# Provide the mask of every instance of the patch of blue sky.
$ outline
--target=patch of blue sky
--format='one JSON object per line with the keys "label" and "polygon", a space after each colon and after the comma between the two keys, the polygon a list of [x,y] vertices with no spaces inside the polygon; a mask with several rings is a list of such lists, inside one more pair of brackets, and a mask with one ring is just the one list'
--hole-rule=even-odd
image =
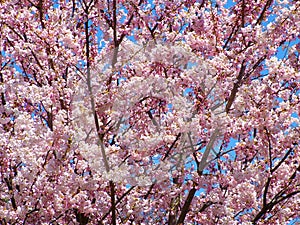
{"label": "patch of blue sky", "polygon": [[53,8],[57,9],[58,7],[59,9],[60,5],[59,0],[52,0],[53,4]]}
{"label": "patch of blue sky", "polygon": [[300,216],[298,216],[298,217],[290,221],[288,225],[299,225],[300,223]]}
{"label": "patch of blue sky", "polygon": [[[7,55],[5,51],[4,50],[1,50],[1,56],[4,57]],[[2,62],[2,67],[3,65],[3,64],[6,62]],[[3,45],[2,48],[3,49]]]}
{"label": "patch of blue sky", "polygon": [[[234,160],[236,157],[236,152],[234,150],[238,142],[238,140],[233,138],[230,138],[229,142],[226,148],[227,149],[223,151],[228,153],[225,154],[229,154],[228,155],[231,160]],[[223,159],[225,160],[224,156]]]}
{"label": "patch of blue sky", "polygon": [[207,191],[207,189],[205,188],[199,188],[197,191],[196,189],[195,196],[199,196],[197,197],[201,196],[205,196]]}
{"label": "patch of blue sky", "polygon": [[152,156],[151,157],[151,161],[153,161],[154,165],[156,165],[160,164],[160,163],[162,159],[162,155],[161,154],[157,154]]}
{"label": "patch of blue sky", "polygon": [[5,51],[1,51],[1,56],[2,54],[3,58],[10,58],[9,61],[6,61],[2,62],[1,66],[4,67],[5,65],[11,67],[13,67],[15,69],[16,73],[14,74],[16,77],[17,73],[18,73],[22,75],[23,77],[32,78],[32,75],[25,72],[21,67],[16,61],[14,58],[7,54],[6,53]]}
{"label": "patch of blue sky", "polygon": [[278,48],[278,50],[276,54],[276,57],[279,59],[287,59],[287,58],[289,54],[288,53],[290,52],[288,52],[291,47],[299,43],[300,43],[300,39],[298,38],[294,39],[296,40],[288,41],[284,42],[284,44]]}
{"label": "patch of blue sky", "polygon": [[105,48],[106,44],[103,38],[103,31],[99,28],[101,27],[97,27],[95,28],[96,30],[96,36],[98,49],[98,53],[100,53],[102,50],[103,49]]}
{"label": "patch of blue sky", "polygon": [[262,26],[262,30],[263,32],[267,30],[267,27],[270,23],[275,22],[277,15],[271,13],[267,18],[267,19],[262,21],[261,24]]}
{"label": "patch of blue sky", "polygon": [[171,112],[173,111],[173,104],[169,103],[168,102],[167,107],[170,113]]}
{"label": "patch of blue sky", "polygon": [[[298,123],[294,121],[295,122],[293,122],[290,124],[290,128],[295,128],[299,127],[299,123]],[[298,115],[298,117],[299,117],[299,116]]]}
{"label": "patch of blue sky", "polygon": [[138,29],[134,29],[131,33],[131,35],[127,35],[126,38],[129,40],[134,43],[137,43],[137,39],[136,41],[134,34],[135,30],[136,30]]}
{"label": "patch of blue sky", "polygon": [[193,89],[191,88],[186,88],[183,92],[183,96],[187,97],[188,96],[191,94],[194,95]]}
{"label": "patch of blue sky", "polygon": [[237,4],[236,1],[231,0],[227,0],[227,1],[224,7],[228,9]]}

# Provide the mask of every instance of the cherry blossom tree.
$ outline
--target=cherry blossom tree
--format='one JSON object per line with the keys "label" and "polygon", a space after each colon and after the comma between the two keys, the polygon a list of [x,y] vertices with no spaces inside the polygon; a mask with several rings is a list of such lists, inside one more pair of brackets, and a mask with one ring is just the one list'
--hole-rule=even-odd
{"label": "cherry blossom tree", "polygon": [[239,0],[235,1],[207,0],[170,1],[124,0],[2,0],[0,4],[1,57],[0,82],[1,101],[0,136],[0,224],[192,224],[288,224],[300,216],[300,166],[299,131],[300,43],[300,2],[289,0]]}

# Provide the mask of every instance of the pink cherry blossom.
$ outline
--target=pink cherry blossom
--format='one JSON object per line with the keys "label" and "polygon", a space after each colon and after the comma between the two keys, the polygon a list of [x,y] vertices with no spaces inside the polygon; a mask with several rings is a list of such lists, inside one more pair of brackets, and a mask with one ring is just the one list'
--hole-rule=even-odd
{"label": "pink cherry blossom", "polygon": [[287,224],[299,220],[300,204],[299,94],[300,74],[299,45],[300,31],[300,2],[263,0],[210,1],[190,0],[186,1],[108,0],[75,0],[71,1],[31,0],[8,1],[2,0],[0,6],[1,55],[0,60],[0,224],[188,224]]}

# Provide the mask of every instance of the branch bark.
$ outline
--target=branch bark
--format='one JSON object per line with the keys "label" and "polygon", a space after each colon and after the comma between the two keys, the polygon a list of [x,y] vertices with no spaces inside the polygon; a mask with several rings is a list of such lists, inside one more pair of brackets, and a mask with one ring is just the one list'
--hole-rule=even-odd
{"label": "branch bark", "polygon": [[[102,157],[105,167],[107,173],[110,169],[105,150],[104,141],[103,143],[104,136],[100,131],[99,119],[96,112],[95,107],[95,102],[92,89],[91,82],[90,53],[90,49],[89,28],[89,22],[88,11],[87,9],[86,14],[85,30],[86,46],[86,53],[87,73],[87,84],[90,97],[90,102],[93,115],[97,134],[98,138],[98,144],[100,147],[102,155]],[[115,191],[115,186],[112,180],[109,183],[110,187],[111,205],[112,219],[111,224],[116,225],[116,212]]]}
{"label": "branch bark", "polygon": [[245,62],[245,60],[243,60],[239,74],[237,78],[237,82],[233,84],[235,85],[234,86],[232,90],[227,103],[225,109],[226,113],[229,113],[231,107],[234,101],[238,91],[238,89],[241,85],[242,83],[242,79],[244,76],[246,67]]}
{"label": "branch bark", "polygon": [[198,167],[198,173],[202,174],[203,171],[207,165],[207,160],[210,153],[220,132],[219,131],[218,129],[215,129],[212,134],[210,138],[210,140],[206,147],[205,152],[203,154]]}
{"label": "branch bark", "polygon": [[184,221],[187,214],[189,210],[189,208],[196,192],[196,188],[192,188],[189,192],[187,198],[181,211],[181,213],[178,219],[176,224],[179,225],[184,224]]}

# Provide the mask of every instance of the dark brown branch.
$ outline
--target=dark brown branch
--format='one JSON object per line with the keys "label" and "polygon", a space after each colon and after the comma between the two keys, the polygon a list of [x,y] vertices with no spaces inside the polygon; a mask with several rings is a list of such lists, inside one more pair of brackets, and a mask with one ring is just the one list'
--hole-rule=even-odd
{"label": "dark brown branch", "polygon": [[161,160],[163,161],[169,156],[170,152],[176,143],[179,139],[181,135],[181,133],[178,133],[175,140],[173,142],[167,151],[163,159]]}
{"label": "dark brown branch", "polygon": [[88,10],[90,8],[94,1],[95,0],[90,0],[90,1],[87,7],[88,7]]}
{"label": "dark brown branch", "polygon": [[270,172],[272,173],[277,170],[289,155],[292,151],[293,149],[294,148],[290,148],[286,153],[282,159],[280,161]]}
{"label": "dark brown branch", "polygon": [[[120,198],[118,198],[115,204],[115,206],[117,205],[121,202],[123,198],[127,196],[135,187],[136,186],[133,186],[125,192]],[[109,211],[101,218],[100,222],[101,222],[111,213],[112,209],[112,207],[110,207]]]}
{"label": "dark brown branch", "polygon": [[[2,106],[6,105],[6,102],[4,92],[1,92],[1,100]],[[2,73],[0,73],[0,84],[2,84],[4,82]]]}
{"label": "dark brown branch", "polygon": [[176,224],[179,225],[184,224],[184,221],[187,214],[189,210],[189,208],[196,192],[196,188],[192,188],[189,192],[186,200],[185,201],[184,205],[181,211],[181,213],[178,220]]}
{"label": "dark brown branch", "polygon": [[87,216],[83,213],[82,213],[77,209],[73,210],[75,211],[76,220],[80,225],[84,225],[88,224],[89,220],[89,217]]}
{"label": "dark brown branch", "polygon": [[117,13],[116,0],[113,0],[113,32],[114,44],[115,48],[119,45],[117,37]]}
{"label": "dark brown branch", "polygon": [[145,196],[144,195],[144,199],[147,199],[151,193],[152,190],[155,184],[156,183],[152,183],[152,184],[149,189]]}
{"label": "dark brown branch", "polygon": [[268,176],[267,182],[266,182],[264,191],[263,196],[263,207],[266,207],[267,203],[267,196],[268,190],[271,180],[270,176],[269,178]]}
{"label": "dark brown branch", "polygon": [[16,209],[17,211],[17,207],[13,192],[13,187],[12,180],[11,176],[8,180],[8,178],[4,178],[4,180],[7,186],[9,191],[11,194],[10,200],[15,211]]}
{"label": "dark brown branch", "polygon": [[[291,179],[292,181],[295,177],[295,173],[300,170],[300,166],[299,166],[289,179],[289,184],[276,194],[268,204],[267,201],[267,190],[270,185],[271,180],[270,176],[268,179],[266,183],[264,192],[263,197],[263,206],[259,213],[257,214],[253,220],[253,224],[256,224],[259,219],[264,216],[267,212],[271,211],[273,207],[277,204],[281,203],[281,202],[294,196],[300,193],[300,190],[297,190],[286,194],[288,186],[291,184]],[[288,155],[287,153],[286,156]]]}
{"label": "dark brown branch", "polygon": [[270,138],[270,134],[267,128],[265,126],[264,130],[265,129],[267,137],[268,145],[269,159],[269,163],[270,171],[272,171],[273,164],[272,163],[272,146]]}
{"label": "dark brown branch", "polygon": [[234,25],[230,34],[225,43],[223,47],[223,49],[226,49],[229,43],[232,38],[233,34],[237,33],[236,32],[236,25]]}
{"label": "dark brown branch", "polygon": [[25,218],[22,224],[23,225],[25,225],[29,216],[35,212],[39,212],[39,209],[37,207],[39,202],[38,200],[35,204],[35,207],[31,210],[29,210],[26,214]]}
{"label": "dark brown branch", "polygon": [[273,1],[274,0],[268,0],[265,5],[258,19],[257,20],[256,24],[255,25],[255,26],[261,24],[261,23],[263,20],[266,12],[271,5]]}
{"label": "dark brown branch", "polygon": [[42,28],[43,29],[45,29],[44,19],[43,8],[43,0],[39,0],[39,2],[37,6],[35,7],[38,9],[39,13],[39,17]]}
{"label": "dark brown branch", "polygon": [[266,59],[266,55],[263,56],[257,60],[257,61],[253,66],[251,70],[252,71],[249,71],[246,77],[249,77],[256,69],[262,62],[262,61]]}
{"label": "dark brown branch", "polygon": [[196,152],[193,152],[193,157],[194,157],[197,168],[197,172],[200,177],[201,175],[201,171],[198,170],[200,169],[198,169],[200,165],[200,162],[197,157]]}
{"label": "dark brown branch", "polygon": [[228,101],[226,105],[226,113],[229,113],[229,111],[234,101],[238,91],[238,88],[241,86],[243,77],[244,77],[246,67],[245,62],[245,60],[243,60],[239,74],[237,78],[237,82],[233,84],[235,85],[234,86],[229,97]]}
{"label": "dark brown branch", "polygon": [[83,1],[80,1],[82,7],[85,13],[88,14],[89,10],[89,9],[85,0],[81,0]]}
{"label": "dark brown branch", "polygon": [[300,190],[298,190],[293,192],[292,192],[288,194],[284,195],[284,192],[280,197],[280,198],[273,203],[274,205],[279,203],[285,200],[294,196],[295,195],[300,193]]}
{"label": "dark brown branch", "polygon": [[[24,37],[20,34],[12,27],[8,24],[6,23],[4,23],[6,26],[10,28],[13,32],[14,33],[15,33],[22,41]],[[6,39],[13,48],[15,46],[13,45],[12,44],[8,38],[6,38]]]}
{"label": "dark brown branch", "polygon": [[203,204],[203,205],[199,210],[199,212],[203,212],[209,207],[215,203],[211,201],[209,201]]}
{"label": "dark brown branch", "polygon": [[242,21],[242,27],[246,26],[245,25],[245,0],[242,0],[242,7],[241,12],[242,10],[241,14],[242,12],[242,17],[241,15],[242,19],[241,17]]}
{"label": "dark brown branch", "polygon": [[295,179],[298,172],[300,172],[300,166],[298,166],[296,170],[294,172],[290,177],[288,180],[289,181],[288,185],[290,185],[294,179]]}
{"label": "dark brown branch", "polygon": [[38,59],[38,58],[31,48],[29,48],[33,56],[36,61],[38,66],[39,66],[41,70],[43,70],[43,66],[42,65]]}
{"label": "dark brown branch", "polygon": [[110,183],[111,200],[111,204],[112,220],[112,224],[115,225],[116,225],[116,209],[115,194],[115,186],[113,182],[113,181],[108,182]]}
{"label": "dark brown branch", "polygon": [[286,193],[283,191],[280,192],[280,196],[278,197],[276,197],[275,201],[274,198],[269,203],[264,206],[263,207],[259,213],[257,214],[253,220],[253,224],[257,224],[258,220],[259,220],[269,211],[271,211],[274,206],[279,203],[300,193],[300,190],[298,190],[293,192],[292,192],[288,194],[284,194]]}

